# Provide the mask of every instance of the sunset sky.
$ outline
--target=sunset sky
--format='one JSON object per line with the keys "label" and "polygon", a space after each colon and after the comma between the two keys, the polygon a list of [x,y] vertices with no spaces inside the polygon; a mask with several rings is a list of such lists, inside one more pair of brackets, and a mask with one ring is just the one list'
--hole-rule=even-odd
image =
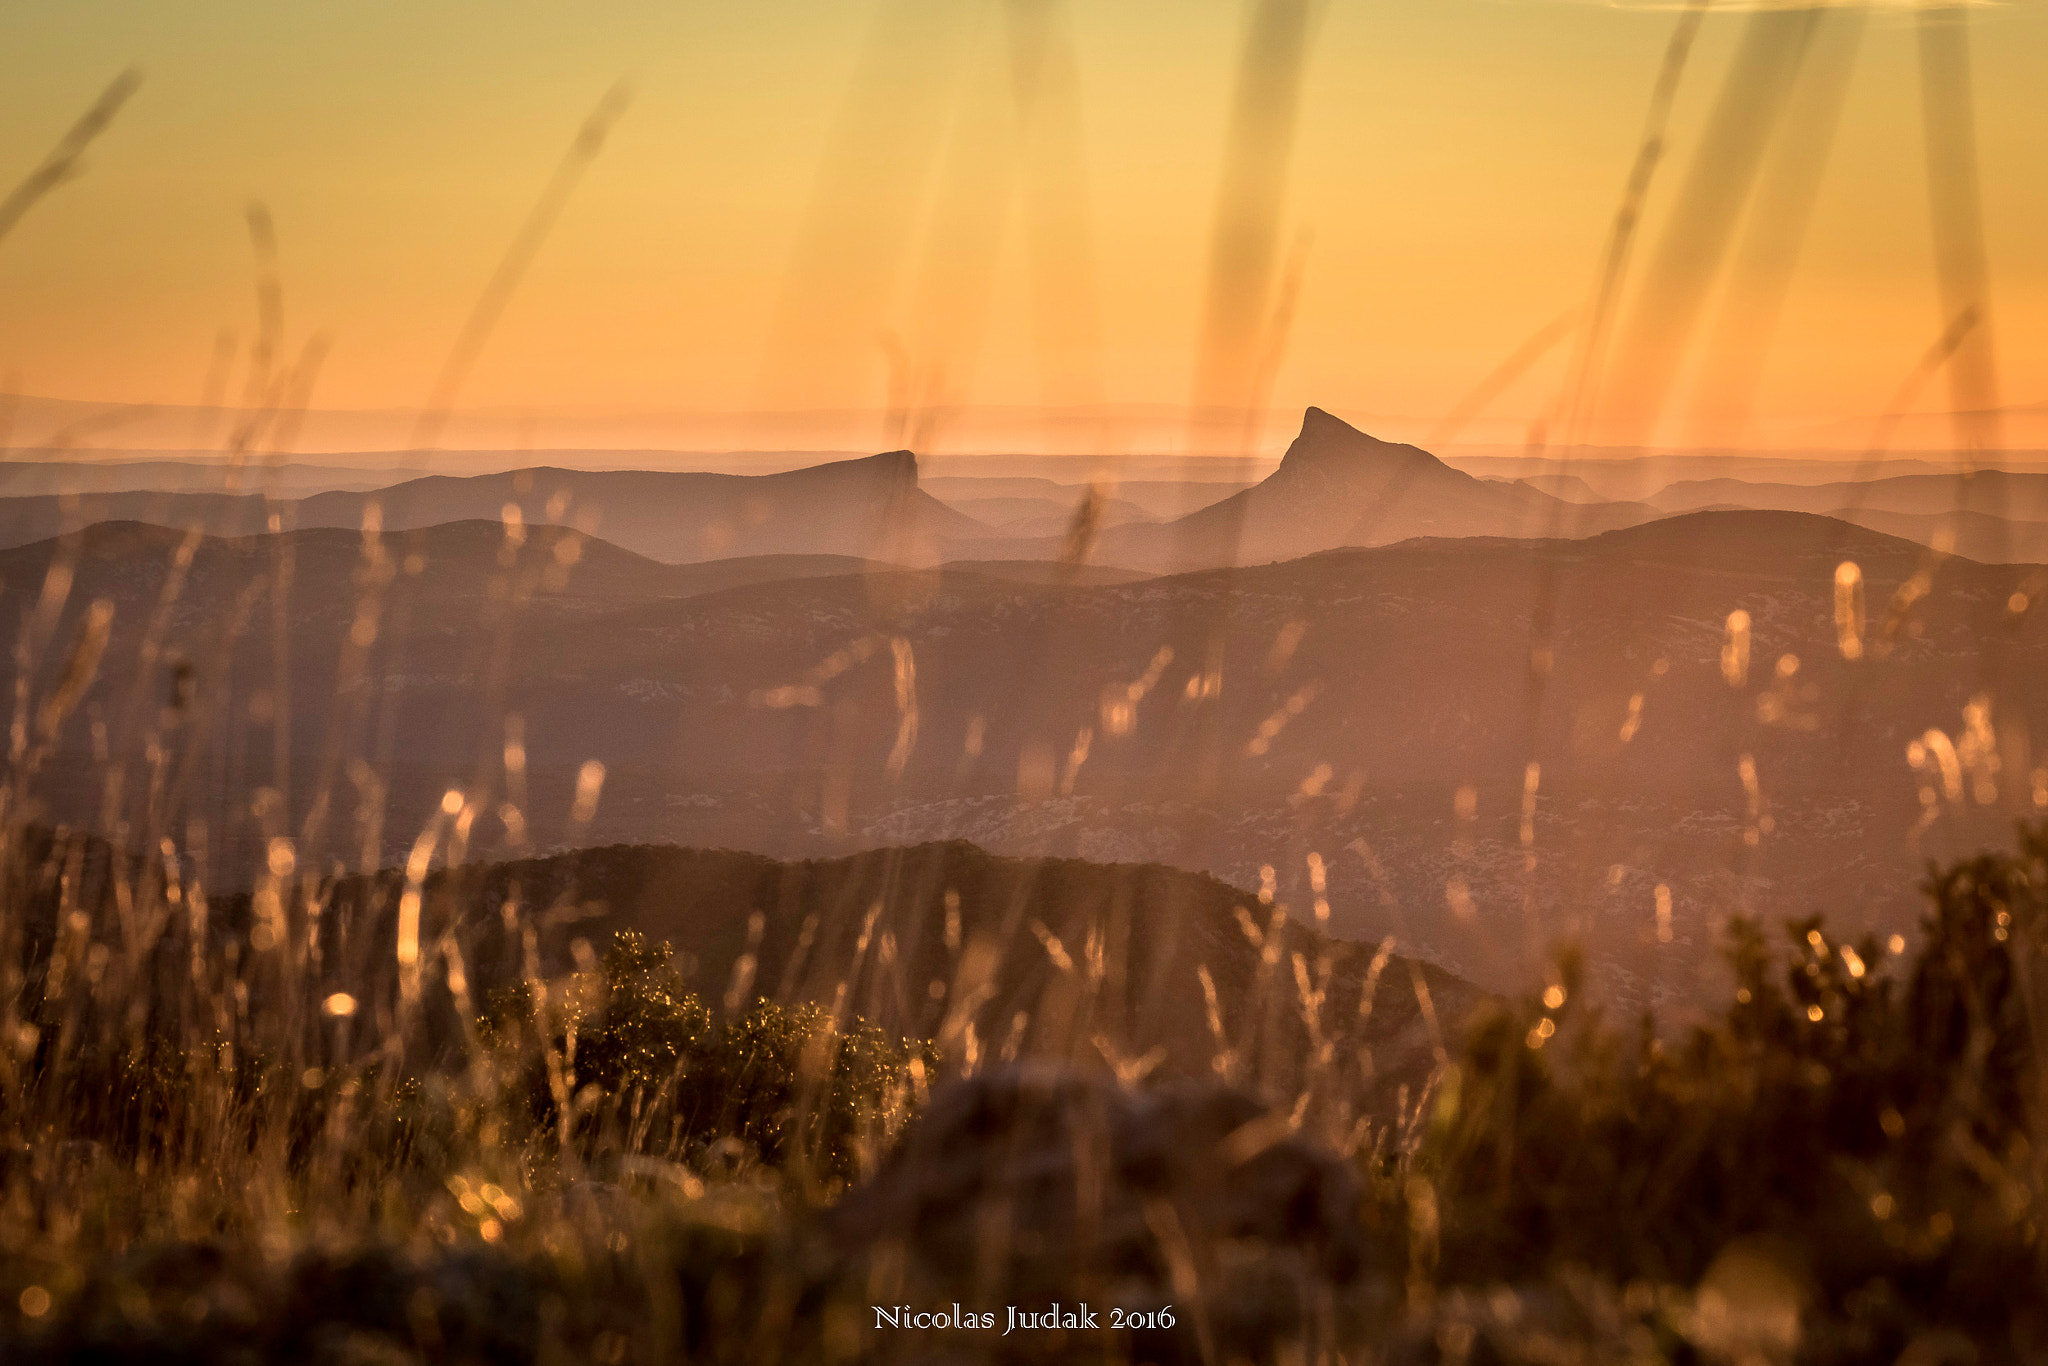
{"label": "sunset sky", "polygon": [[[0,10],[0,181],[23,177],[121,69],[138,67],[144,85],[89,155],[85,175],[35,207],[0,247],[0,389],[92,402],[197,403],[223,328],[245,349],[256,325],[245,204],[266,203],[277,225],[289,354],[316,332],[332,340],[312,401],[317,408],[410,410],[424,403],[466,317],[586,115],[622,79],[633,97],[481,351],[458,403],[522,414],[536,445],[605,444],[605,416],[638,415],[630,444],[747,444],[744,422],[691,415],[833,409],[818,439],[851,450],[883,444],[892,335],[912,394],[972,405],[1184,405],[1192,394],[1222,163],[1249,5],[1238,0],[1073,0],[1039,32],[1071,44],[1073,85],[1042,85],[1033,141],[1017,137],[1013,34],[1000,6],[959,0],[755,0],[739,5],[361,0],[349,6],[222,0],[199,7],[76,0]],[[1277,231],[1301,262],[1298,302],[1267,398],[1280,411],[1314,403],[1417,440],[1543,326],[1587,299],[1675,17],[1671,9],[1525,0],[1329,0],[1313,23]],[[1915,19],[1887,6],[1867,23],[1769,363],[1747,421],[1674,394],[1654,429],[1661,441],[1856,446],[1942,329],[1930,238]],[[2048,3],[2018,0],[1973,10],[1974,73],[1997,366],[2004,403],[2048,401]],[[1673,151],[1653,189],[1638,266],[1653,253],[1747,19],[1719,13],[1708,21],[1675,105]],[[1568,341],[1510,386],[1462,436],[1515,442],[1560,386]],[[993,438],[966,419],[913,430],[932,449],[970,449]]]}

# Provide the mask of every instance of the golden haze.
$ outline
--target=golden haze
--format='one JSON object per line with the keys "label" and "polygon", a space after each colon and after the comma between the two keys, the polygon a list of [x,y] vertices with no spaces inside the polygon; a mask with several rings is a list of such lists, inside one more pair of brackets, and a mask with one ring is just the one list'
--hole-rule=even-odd
{"label": "golden haze", "polygon": [[[897,396],[1013,410],[1043,404],[1180,405],[1188,400],[1244,7],[1215,0],[1074,3],[1055,37],[1071,55],[1070,84],[1040,84],[1055,125],[1050,152],[1013,127],[1014,36],[997,6],[766,0],[756,5],[556,7],[370,3],[335,9],[240,2],[179,11],[137,3],[10,7],[0,25],[13,70],[0,93],[0,167],[25,174],[114,73],[133,63],[146,83],[72,183],[41,204],[0,248],[0,376],[24,393],[94,401],[195,403],[221,329],[254,330],[244,204],[260,199],[278,223],[288,337],[331,336],[316,407],[406,411],[421,405],[470,308],[586,112],[623,75],[635,97],[490,337],[459,402],[513,414],[535,445],[748,444],[745,419],[693,417],[792,407],[842,413],[808,428],[818,443],[853,450],[883,443],[895,338]],[[1279,411],[1315,403],[1416,440],[1528,337],[1587,296],[1673,15],[1592,5],[1432,0],[1386,6],[1329,6],[1314,22],[1277,223],[1283,247],[1300,249],[1300,295],[1268,397]],[[1656,435],[1665,441],[1855,448],[1942,325],[1932,261],[1912,19],[1882,11],[1863,34],[1767,368],[1746,417],[1674,398]],[[2048,8],[2030,1],[1977,12],[1974,77],[1997,346],[2007,403],[2040,404],[2027,378],[2048,373],[2048,181],[2031,171],[2048,162]],[[1673,154],[1649,200],[1653,241],[1744,29],[1733,14],[1709,19],[1675,111]],[[1471,439],[1516,442],[1562,380],[1560,347],[1473,422]],[[941,451],[1029,439],[1029,424],[967,419],[912,432]],[[1090,326],[1047,351],[1047,299]],[[1065,231],[1033,237],[1047,201],[1066,206]]]}

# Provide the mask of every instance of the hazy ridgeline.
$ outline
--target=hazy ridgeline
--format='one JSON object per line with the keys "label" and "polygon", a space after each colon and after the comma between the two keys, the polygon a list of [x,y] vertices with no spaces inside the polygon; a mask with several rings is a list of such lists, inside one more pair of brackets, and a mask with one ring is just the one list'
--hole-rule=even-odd
{"label": "hazy ridgeline", "polygon": [[[420,477],[492,328],[623,105],[600,103],[497,267],[398,455],[292,459],[321,352],[286,348],[272,223],[252,210],[260,315],[243,404],[227,403],[228,348],[195,420],[227,431],[198,461],[67,459],[68,426],[0,491],[0,625],[13,697],[0,821],[0,1360],[1944,1361],[2030,1359],[2045,1352],[2045,763],[2048,477],[2002,448],[1961,24],[1924,16],[1921,36],[1942,325],[1857,463],[1640,452],[1676,407],[1742,409],[1753,395],[1866,16],[1849,5],[1751,13],[1672,205],[1643,218],[1705,3],[1682,8],[1586,307],[1542,329],[1439,425],[1434,446],[1561,346],[1566,370],[1517,463],[1450,462],[1310,409],[1276,467],[1251,468],[1304,270],[1281,209],[1316,5],[1257,0],[1230,119],[1187,435],[1186,466],[998,459],[924,480],[908,449],[753,474],[537,466]],[[871,320],[845,251],[885,254],[907,211],[874,195],[916,178],[896,86],[932,75],[941,6],[886,5],[799,243],[769,361],[834,349]],[[1058,6],[1013,5],[1005,32],[1046,371],[1082,401],[1101,400],[1070,34]],[[1007,191],[956,150],[907,343],[891,338],[888,444],[923,445],[950,419],[942,363],[973,354]],[[1036,1310],[1054,1301],[1141,1314],[1139,1331],[884,1331],[876,1306]],[[1887,459],[1897,426],[1942,377],[1956,409],[1952,474]],[[124,78],[0,210],[0,234],[67,178],[134,88]]]}

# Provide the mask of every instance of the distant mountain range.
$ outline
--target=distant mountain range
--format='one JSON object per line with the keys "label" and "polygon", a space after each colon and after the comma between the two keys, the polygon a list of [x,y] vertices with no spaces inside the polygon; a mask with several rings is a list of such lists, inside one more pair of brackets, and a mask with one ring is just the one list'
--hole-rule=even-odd
{"label": "distant mountain range", "polygon": [[[975,560],[1056,560],[1068,555],[1086,484],[1032,476],[947,474],[920,481],[916,458],[896,452],[767,475],[536,468],[473,476],[427,476],[373,491],[323,483],[368,478],[369,471],[285,464],[267,497],[224,492],[220,466],[172,460],[69,464],[47,460],[0,467],[0,522],[0,546],[26,543],[100,520],[148,521],[231,536],[294,528],[360,528],[373,504],[386,529],[412,529],[463,520],[499,519],[514,506],[523,522],[572,524],[628,550],[671,564],[767,554],[825,554],[916,566]],[[1716,478],[1665,483],[1640,502],[1605,499],[1600,489],[1641,485],[1651,473],[1715,467],[1796,472],[1803,477],[1842,472],[1841,462],[1649,456],[1633,461],[1536,462],[1463,461],[1487,477],[1475,477],[1415,447],[1378,440],[1313,407],[1276,470],[1254,485],[1218,478],[1142,479],[1109,485],[1091,523],[1086,558],[1099,567],[1156,572],[1271,562],[1343,547],[1389,544],[1419,536],[1587,536],[1684,511],[1731,507],[1772,508],[1833,515],[1984,559],[2039,560],[2048,523],[2048,473],[1987,471],[1965,486],[1919,462],[1876,462],[1880,478],[1812,483]],[[1917,521],[1953,511],[1968,514],[1962,522]],[[1230,462],[1207,461],[1211,476]]]}
{"label": "distant mountain range", "polygon": [[1957,474],[1895,475],[1874,479],[1816,484],[1760,483],[1726,479],[1675,483],[1650,498],[1658,507],[1673,511],[1734,507],[1783,509],[1819,513],[1988,563],[2035,563],[2048,561],[2048,473],[1985,470],[1965,477]]}
{"label": "distant mountain range", "polygon": [[1569,474],[1534,474],[1519,478],[1500,476],[1493,477],[1494,481],[1506,483],[1522,483],[1569,502],[1580,503],[1597,503],[1609,501],[1581,476]]}
{"label": "distant mountain range", "polygon": [[301,495],[332,490],[372,490],[392,481],[377,469],[285,462],[273,464],[259,456],[234,471],[222,460],[142,459],[102,460],[62,452],[12,452],[0,464],[0,498],[50,494],[143,491],[219,493],[227,489],[231,473],[242,491]]}
{"label": "distant mountain range", "polygon": [[[765,476],[530,468],[493,475],[421,477],[373,492],[331,491],[285,499],[175,489],[0,497],[0,546],[25,544],[99,521],[144,521],[228,536],[308,528],[360,529],[374,507],[377,523],[390,532],[502,516],[511,507],[525,524],[570,524],[632,552],[672,564],[765,554],[834,554],[913,565],[949,560],[1047,560],[1068,555],[1073,518],[1087,490],[1043,480],[944,481],[952,506],[919,486],[916,459],[904,451]],[[1418,536],[1587,535],[1661,515],[1646,505],[1569,502],[1526,483],[1502,484],[1467,476],[1417,448],[1377,441],[1318,409],[1310,409],[1278,469],[1252,487],[1142,480],[1129,498],[1112,494],[1096,508],[1087,560],[1102,566],[1154,571],[1276,561],[1345,546],[1385,544]],[[1194,509],[1164,521],[1152,506]]]}
{"label": "distant mountain range", "polygon": [[[1573,453],[1531,452],[1519,445],[1508,453],[1453,448],[1442,453],[1449,464],[1478,476],[1505,480],[1528,479],[1544,488],[1550,478],[1582,480],[1603,500],[1648,501],[1659,491],[1677,483],[1725,480],[1748,483],[1813,485],[1840,482],[1848,478],[1877,479],[1908,475],[1952,475],[1957,462],[1942,449],[1909,450],[1897,448],[1873,459],[1853,451],[1785,453],[1696,450],[1673,451],[1592,447]],[[2048,450],[2034,449],[2000,453],[1993,462],[2003,468],[2029,472],[2048,471]]]}
{"label": "distant mountain range", "polygon": [[[1745,511],[1690,514],[1582,539],[1441,538],[1127,582],[1038,562],[913,570],[819,556],[665,566],[567,530],[474,522],[379,538],[328,529],[197,545],[181,592],[153,631],[181,537],[152,528],[99,528],[74,547],[49,541],[0,554],[0,593],[33,605],[58,565],[71,577],[62,613],[0,617],[0,650],[30,631],[31,699],[60,689],[88,602],[114,608],[99,677],[34,785],[58,818],[89,820],[109,799],[95,745],[131,762],[119,799],[134,829],[203,817],[215,850],[262,847],[249,789],[284,784],[294,813],[324,813],[306,857],[398,858],[452,785],[482,800],[476,848],[510,839],[497,803],[512,795],[536,844],[663,841],[798,857],[965,837],[1000,853],[1169,864],[1272,890],[1299,915],[1324,897],[1338,933],[1396,939],[1475,980],[1515,981],[1548,942],[1576,936],[1624,1001],[1683,997],[1722,915],[1825,910],[1855,923],[1909,928],[1921,854],[1999,837],[2036,782],[2020,736],[2048,734],[2041,613],[2010,614],[2012,594],[2041,596],[2044,571],[1951,559],[1897,612],[1896,592],[1931,566],[1921,547],[1824,517]],[[1992,804],[1903,757],[1932,728],[1963,755],[2000,755]],[[1869,624],[1865,659],[1845,661],[1838,644],[1835,576],[1855,562]],[[566,823],[579,765],[594,758],[609,770],[594,820]],[[1739,608],[1750,621],[1738,670],[1726,621]],[[1971,723],[1964,708],[1981,691],[1994,706]]]}
{"label": "distant mountain range", "polygon": [[1987,563],[2048,563],[2048,522],[2017,520],[1977,512],[1955,511],[1932,514],[1917,514],[1853,508],[1835,509],[1830,515],[1862,526]]}
{"label": "distant mountain range", "polygon": [[[1088,491],[1075,489],[1073,496],[975,496],[950,498],[948,505],[1006,535],[1035,537],[1064,535],[1070,527]],[[1113,526],[1135,521],[1146,522],[1158,520],[1144,508],[1128,500],[1106,495],[1095,506],[1100,526]]]}
{"label": "distant mountain range", "polygon": [[1838,509],[1918,515],[1960,511],[2027,522],[2048,522],[2048,473],[2014,472],[1992,469],[1969,474],[1921,474],[1815,484],[1762,483],[1720,479],[1674,483],[1651,496],[1649,501],[1667,513],[1715,506],[1736,506],[1827,513]]}
{"label": "distant mountain range", "polygon": [[541,468],[465,477],[427,476],[372,493],[336,491],[286,501],[219,493],[145,492],[0,498],[0,546],[25,544],[100,521],[145,521],[230,537],[293,528],[360,529],[374,504],[384,530],[405,530],[475,519],[500,520],[509,506],[528,524],[569,524],[641,555],[672,563],[766,554],[835,554],[902,562],[932,562],[940,542],[988,535],[987,528],[918,489],[915,457],[896,452],[783,473],[756,476],[640,471],[593,471]]}
{"label": "distant mountain range", "polygon": [[[1272,562],[1342,547],[1383,545],[1422,536],[1581,536],[1640,523],[1663,514],[1649,505],[1571,503],[1526,483],[1500,484],[1460,472],[1417,447],[1380,441],[1317,408],[1310,408],[1278,468],[1261,482],[1169,522],[1109,525],[1095,540],[1090,555],[1096,562],[1141,568],[1177,570]],[[955,558],[983,552],[988,543],[951,546]],[[1036,554],[1060,554],[1061,540],[1036,542]]]}
{"label": "distant mountain range", "polygon": [[[919,485],[936,496],[968,511],[972,500],[1008,498],[1037,500],[1054,506],[1069,517],[1089,490],[1087,482],[1060,482],[1047,478],[998,475],[924,475]],[[1206,507],[1250,486],[1248,481],[1187,478],[1181,480],[1104,478],[1112,497],[1137,507],[1147,519],[1170,520]]]}

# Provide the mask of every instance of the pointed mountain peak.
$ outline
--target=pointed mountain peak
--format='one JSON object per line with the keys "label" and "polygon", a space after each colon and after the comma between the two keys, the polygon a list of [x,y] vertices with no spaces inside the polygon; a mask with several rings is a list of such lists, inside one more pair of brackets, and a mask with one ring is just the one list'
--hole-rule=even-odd
{"label": "pointed mountain peak", "polygon": [[1309,406],[1305,410],[1300,436],[1304,438],[1316,435],[1333,434],[1347,434],[1353,436],[1367,435],[1327,411],[1315,406]]}
{"label": "pointed mountain peak", "polygon": [[1278,473],[1298,473],[1307,470],[1355,470],[1378,466],[1422,461],[1434,466],[1441,463],[1416,447],[1383,441],[1359,430],[1321,408],[1311,406],[1306,409],[1300,432],[1284,455]]}

